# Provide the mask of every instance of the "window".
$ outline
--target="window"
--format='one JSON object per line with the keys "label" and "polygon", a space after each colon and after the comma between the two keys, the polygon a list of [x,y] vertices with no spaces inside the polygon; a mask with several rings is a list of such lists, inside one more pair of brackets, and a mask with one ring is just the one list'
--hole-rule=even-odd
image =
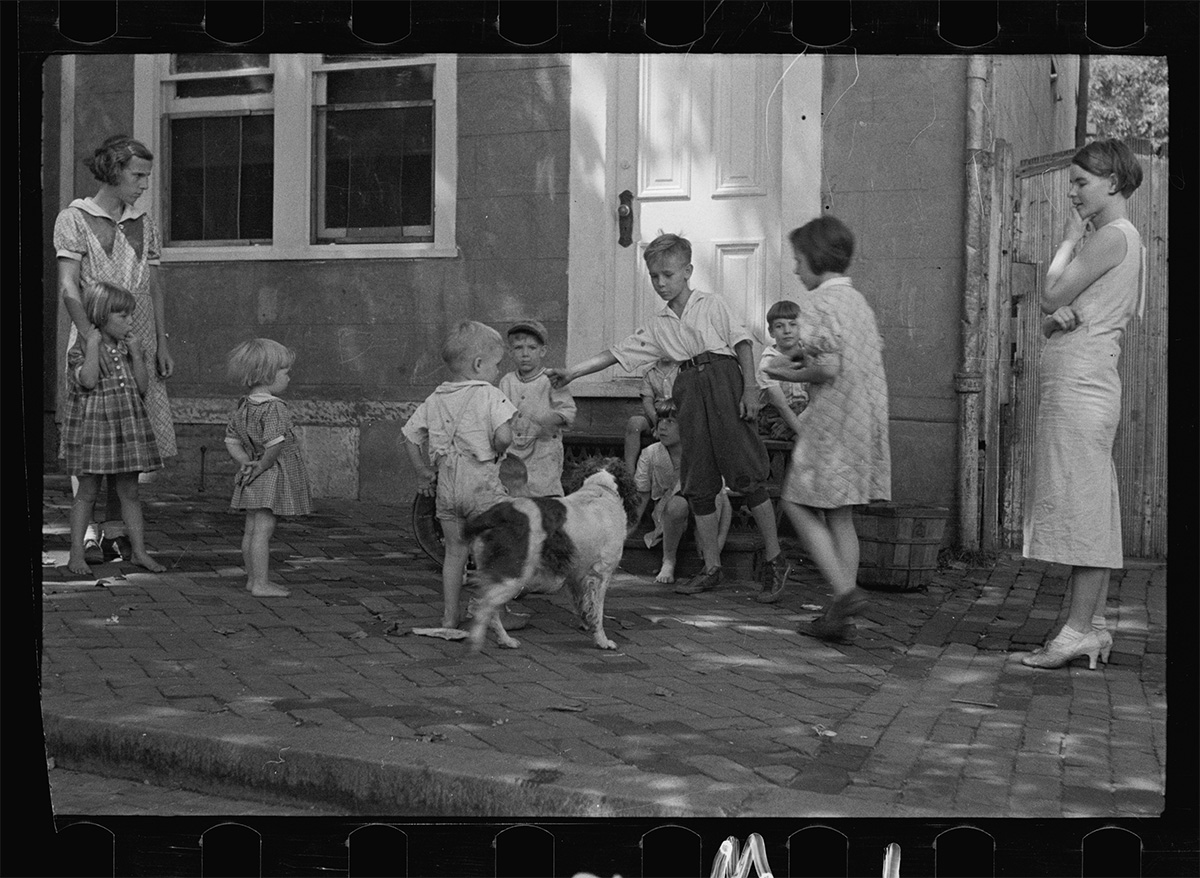
{"label": "window", "polygon": [[457,174],[456,63],[452,55],[320,55],[225,53],[135,56],[135,133],[157,153],[152,197],[164,229],[163,261],[455,256],[455,186]]}
{"label": "window", "polygon": [[273,78],[268,55],[182,55],[171,57],[171,74],[166,81],[166,157],[169,175],[163,225],[165,244],[184,246],[208,243],[235,244],[270,243],[272,234],[273,156]]}
{"label": "window", "polygon": [[316,240],[324,242],[375,241],[432,241],[433,191],[434,65],[426,63],[395,65],[339,63],[319,70],[315,76]]}

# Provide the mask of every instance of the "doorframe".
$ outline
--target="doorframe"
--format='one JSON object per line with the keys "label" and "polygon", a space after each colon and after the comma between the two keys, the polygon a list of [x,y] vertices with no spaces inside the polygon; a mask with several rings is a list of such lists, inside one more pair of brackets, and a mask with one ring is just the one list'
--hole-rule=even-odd
{"label": "doorframe", "polygon": [[[618,176],[612,166],[617,154],[617,92],[613,86],[619,66],[615,54],[571,54],[568,283],[566,363],[577,363],[618,341],[615,251],[617,239]],[[774,160],[780,162],[781,228],[787,231],[821,214],[821,119],[824,58],[818,55],[779,56],[779,79],[768,100],[781,102],[781,148]],[[637,397],[638,379],[615,368],[579,380],[571,386],[575,396]],[[779,289],[767,291],[768,300],[782,298],[793,274],[790,248],[780,247]]]}

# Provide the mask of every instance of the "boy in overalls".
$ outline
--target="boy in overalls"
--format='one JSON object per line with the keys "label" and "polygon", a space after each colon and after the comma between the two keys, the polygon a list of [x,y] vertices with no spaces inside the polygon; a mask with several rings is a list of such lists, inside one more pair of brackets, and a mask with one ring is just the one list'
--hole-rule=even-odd
{"label": "boy in overalls", "polygon": [[500,479],[499,458],[512,442],[511,420],[517,409],[493,383],[499,378],[499,364],[506,350],[497,330],[475,321],[463,321],[453,331],[442,346],[442,357],[451,374],[451,380],[442,383],[417,409],[403,428],[406,451],[418,475],[418,491],[428,496],[436,492],[436,514],[442,528],[445,545],[442,573],[443,599],[442,629],[456,629],[461,622],[459,600],[470,547],[462,536],[466,518],[487,509],[507,496]]}

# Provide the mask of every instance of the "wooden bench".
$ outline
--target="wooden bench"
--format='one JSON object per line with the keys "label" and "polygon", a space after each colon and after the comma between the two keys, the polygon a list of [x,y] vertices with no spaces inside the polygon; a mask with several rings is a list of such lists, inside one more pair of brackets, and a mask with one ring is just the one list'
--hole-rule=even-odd
{"label": "wooden bench", "polygon": [[[764,554],[763,541],[741,493],[730,491],[733,508],[733,519],[723,554],[723,565],[732,579],[756,579]],[[564,437],[564,469],[589,457],[597,455],[624,458],[624,436],[612,434],[566,433]],[[655,575],[661,563],[661,546],[646,548],[643,536],[650,528],[648,510],[637,531],[626,541],[622,567],[628,572],[640,575]],[[767,489],[773,502],[778,500],[791,449],[791,442],[764,439],[771,465],[771,473]],[[693,528],[690,524],[679,549],[676,568],[677,578],[689,576],[703,568],[692,534]],[[643,448],[654,441],[643,435]],[[781,515],[776,515],[782,527]]]}

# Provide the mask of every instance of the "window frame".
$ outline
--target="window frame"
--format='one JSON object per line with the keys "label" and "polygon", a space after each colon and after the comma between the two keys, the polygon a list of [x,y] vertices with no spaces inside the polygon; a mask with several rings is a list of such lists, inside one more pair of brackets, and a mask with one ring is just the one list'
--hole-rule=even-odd
{"label": "window frame", "polygon": [[[436,183],[437,175],[436,160],[438,149],[437,131],[438,127],[436,83],[437,69],[434,65],[435,86],[430,101],[385,101],[344,105],[334,105],[327,99],[329,74],[362,70],[430,66],[429,55],[408,58],[399,63],[391,59],[384,60],[346,61],[326,62],[320,59],[313,70],[313,115],[312,135],[314,144],[324,144],[325,131],[319,120],[327,117],[331,107],[336,112],[343,112],[352,107],[356,109],[398,109],[410,106],[433,106],[431,125],[433,130],[434,168],[434,202],[431,206],[432,220],[430,231],[436,241]],[[324,162],[317,161],[314,147],[313,176],[313,239],[320,238],[322,232],[341,231],[344,239],[348,234],[348,230],[324,226],[323,221],[325,209],[323,188],[327,169]],[[332,242],[343,247],[356,245],[339,241],[325,240],[319,247]],[[397,226],[400,236],[404,235],[404,226]],[[363,240],[359,244],[370,242]]]}
{"label": "window frame", "polygon": [[316,159],[316,74],[365,66],[395,66],[388,60],[325,63],[321,54],[271,54],[269,68],[249,68],[249,73],[271,73],[273,80],[272,94],[167,100],[171,83],[181,79],[216,78],[248,74],[243,70],[204,74],[171,74],[169,54],[135,55],[134,136],[148,144],[157,158],[145,204],[158,218],[167,216],[168,125],[173,116],[263,112],[270,102],[274,119],[274,189],[272,207],[272,239],[270,243],[209,244],[204,242],[162,243],[162,262],[392,258],[439,258],[459,256],[456,239],[457,176],[457,57],[452,54],[426,54],[404,59],[404,65],[434,64],[433,242],[314,243]]}

